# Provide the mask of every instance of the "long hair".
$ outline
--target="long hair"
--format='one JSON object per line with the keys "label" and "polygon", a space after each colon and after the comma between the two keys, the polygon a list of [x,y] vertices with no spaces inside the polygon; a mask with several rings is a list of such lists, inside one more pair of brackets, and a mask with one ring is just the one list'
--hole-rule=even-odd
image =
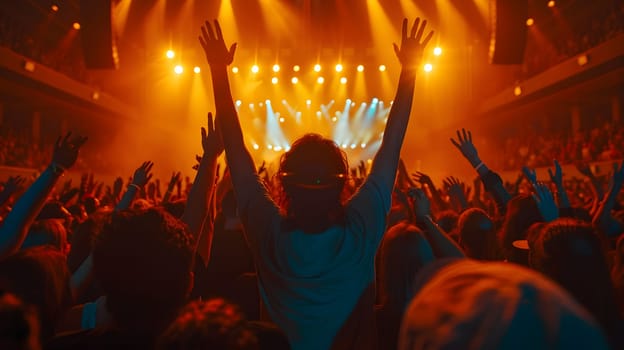
{"label": "long hair", "polygon": [[[529,195],[518,195],[510,200],[507,206],[507,212],[499,234],[499,245],[505,257],[511,261],[514,254],[513,241],[520,240],[526,239],[526,233],[529,227],[537,222],[543,222],[543,219],[538,209],[534,199]],[[526,260],[521,263],[527,264]]]}
{"label": "long hair", "polygon": [[424,266],[434,260],[433,251],[421,230],[416,226],[403,222],[391,227],[384,237],[381,245],[379,255],[380,293],[382,305],[399,308],[401,312],[407,306],[415,291],[416,275]]}
{"label": "long hair", "polygon": [[486,212],[478,208],[471,208],[461,214],[458,221],[458,227],[459,243],[469,257],[481,260],[501,260],[501,255],[499,252],[496,234],[493,222]]}
{"label": "long hair", "polygon": [[333,141],[316,134],[306,134],[294,142],[289,151],[281,156],[278,174],[280,193],[278,200],[283,213],[294,227],[313,233],[322,231],[331,225],[342,221],[345,184],[348,173],[348,164],[346,155]]}

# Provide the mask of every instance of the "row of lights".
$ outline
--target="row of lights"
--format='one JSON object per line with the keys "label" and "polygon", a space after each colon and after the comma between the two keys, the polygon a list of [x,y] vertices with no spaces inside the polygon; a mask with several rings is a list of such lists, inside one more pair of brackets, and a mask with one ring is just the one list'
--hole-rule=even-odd
{"label": "row of lights", "polygon": [[[173,70],[177,75],[183,74],[184,70],[183,66],[178,64],[174,66]],[[433,70],[433,66],[430,62],[423,65],[423,70],[426,72],[430,72]],[[255,74],[259,72],[259,68],[256,64],[251,67],[251,72]],[[322,84],[325,82],[325,78],[320,75],[317,79],[317,84]],[[198,74],[201,72],[201,68],[198,65],[193,68],[194,73]],[[232,73],[236,74],[240,72],[240,69],[236,66],[232,67]],[[273,76],[271,80],[272,84],[277,84],[279,81],[278,77]],[[291,82],[296,85],[299,81],[299,77],[292,77]],[[382,72],[386,71],[386,65],[379,65],[379,71]],[[343,84],[347,83],[347,77],[341,77],[339,81]],[[359,65],[357,68],[358,72],[363,72],[364,70],[363,65]],[[300,68],[297,64],[293,68],[293,72],[299,72]],[[275,72],[279,72],[279,66],[274,64],[273,71]],[[343,72],[342,65],[336,65],[341,67],[336,69],[337,72]]]}
{"label": "row of lights", "polygon": [[[253,64],[250,69],[251,73],[256,74],[260,73],[260,68],[257,64]],[[182,65],[176,65],[173,71],[177,74],[181,74],[185,71]],[[170,49],[166,51],[165,56],[169,59],[175,58],[175,51]],[[339,73],[344,71],[345,67],[340,63],[335,65],[334,70]],[[424,71],[429,72],[433,70],[433,66],[430,62],[423,65]],[[441,47],[436,47],[433,51],[434,56],[439,56],[443,53]],[[272,67],[272,71],[276,73],[280,72],[281,68],[279,64],[274,64]],[[314,72],[321,72],[323,67],[319,64],[315,64],[313,67]],[[301,72],[301,65],[294,65],[292,68],[293,72]],[[238,66],[233,66],[231,69],[232,73],[237,74],[241,71]],[[356,66],[356,70],[359,72],[364,72],[365,66],[361,64]],[[385,72],[388,68],[382,64],[377,67],[380,72]],[[202,72],[199,66],[195,66],[193,70],[196,74]],[[324,81],[324,77],[318,77],[317,82],[321,85]],[[278,80],[278,77],[272,77],[272,84],[277,84]],[[290,80],[295,85],[298,81],[298,77],[294,77]],[[341,83],[346,83],[346,77],[341,77]]]}
{"label": "row of lights", "polygon": [[[528,18],[526,21],[526,25],[530,27],[530,26],[534,25],[535,21],[533,18]],[[554,0],[550,0],[549,2],[548,0],[547,6],[550,8],[554,8],[556,4]]]}

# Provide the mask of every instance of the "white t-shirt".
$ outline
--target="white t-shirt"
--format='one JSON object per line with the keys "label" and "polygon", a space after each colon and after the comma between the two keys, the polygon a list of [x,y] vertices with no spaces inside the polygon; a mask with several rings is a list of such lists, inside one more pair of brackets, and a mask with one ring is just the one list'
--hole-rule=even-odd
{"label": "white t-shirt", "polygon": [[282,218],[277,207],[269,197],[268,192],[257,175],[245,182],[245,187],[235,189],[239,205],[239,213],[258,269],[259,291],[269,316],[287,335],[293,349],[329,349],[333,347],[375,348],[374,307],[374,257],[386,227],[386,217],[391,204],[391,188],[385,188],[382,181],[372,173],[359,190],[347,203],[345,209],[345,223],[340,226],[333,226],[321,233],[309,234],[299,231],[282,232]]}

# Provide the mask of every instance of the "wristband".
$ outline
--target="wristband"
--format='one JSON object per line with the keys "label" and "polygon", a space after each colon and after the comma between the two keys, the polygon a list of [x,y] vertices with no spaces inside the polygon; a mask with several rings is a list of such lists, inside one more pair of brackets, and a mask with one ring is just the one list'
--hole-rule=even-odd
{"label": "wristband", "polygon": [[133,187],[137,190],[140,190],[140,186],[136,185],[138,184],[131,183],[127,185],[129,186],[127,187]]}
{"label": "wristband", "polygon": [[480,168],[484,166],[484,163],[481,161],[478,165],[473,168],[478,171],[479,169]]}

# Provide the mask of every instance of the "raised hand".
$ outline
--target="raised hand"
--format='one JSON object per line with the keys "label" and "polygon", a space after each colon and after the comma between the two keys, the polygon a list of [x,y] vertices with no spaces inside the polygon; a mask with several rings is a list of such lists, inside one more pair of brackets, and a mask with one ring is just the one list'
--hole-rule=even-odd
{"label": "raised hand", "polygon": [[589,178],[593,178],[595,176],[594,175],[589,165],[589,164],[582,162],[576,162],[575,165],[576,169],[583,175]]}
{"label": "raised hand", "polygon": [[468,208],[468,202],[467,198],[468,196],[465,184],[458,179],[452,176],[450,176],[443,181],[448,193],[451,198],[458,203],[462,210]]}
{"label": "raised hand", "polygon": [[429,199],[422,189],[412,188],[408,190],[408,195],[413,199],[414,213],[417,221],[422,220],[426,217],[431,215],[431,205]]}
{"label": "raised hand", "polygon": [[138,167],[134,173],[131,185],[138,186],[140,188],[144,187],[149,181],[152,177],[151,170],[154,164],[154,163],[150,161],[146,161],[139,168]]}
{"label": "raised hand", "polygon": [[26,179],[21,176],[17,175],[19,176],[10,176],[4,184],[3,191],[13,194],[15,192],[25,183]]}
{"label": "raised hand", "polygon": [[553,182],[558,186],[562,186],[563,184],[563,178],[562,169],[558,161],[555,158],[554,162],[555,170],[553,174],[553,172],[549,167],[548,172],[552,182]]}
{"label": "raised hand", "polygon": [[537,183],[534,185],[535,193],[532,195],[543,218],[545,222],[550,222],[558,218],[559,211],[555,201],[552,193],[546,184],[542,183]]}
{"label": "raised hand", "polygon": [[612,176],[613,186],[617,186],[621,187],[624,183],[624,162],[623,162],[619,165],[616,163],[613,164],[613,172]]}
{"label": "raised hand", "polygon": [[121,193],[123,185],[124,182],[122,177],[117,177],[113,185],[113,195],[117,200]]}
{"label": "raised hand", "polygon": [[205,21],[205,25],[201,27],[201,34],[199,37],[199,41],[205,53],[208,63],[212,66],[226,66],[232,63],[237,44],[233,43],[228,50],[224,41],[222,32],[218,21],[214,19],[214,27],[209,21]]}
{"label": "raised hand", "polygon": [[431,179],[427,174],[421,172],[417,172],[412,174],[412,178],[417,182],[418,182],[422,185],[434,186],[433,185],[433,183]]}
{"label": "raised hand", "polygon": [[69,168],[75,164],[80,149],[88,139],[87,137],[76,136],[72,137],[71,131],[63,137],[59,137],[55,144],[52,160],[52,164],[58,167],[62,168],[62,170]]}
{"label": "raised hand", "polygon": [[537,176],[535,170],[528,167],[527,166],[523,166],[522,171],[525,176],[530,183],[535,187],[537,183]]}
{"label": "raised hand", "polygon": [[218,132],[217,127],[218,127],[216,121],[214,121],[212,113],[208,113],[208,120],[207,129],[202,127],[201,129],[202,141],[202,147],[204,152],[204,156],[208,156],[212,159],[218,158],[224,150],[220,132]]}
{"label": "raised hand", "polygon": [[394,50],[402,66],[417,68],[420,64],[423,54],[425,48],[432,37],[434,32],[430,31],[424,39],[422,39],[427,22],[425,19],[420,23],[420,18],[416,18],[408,37],[408,20],[404,18],[402,25],[402,31],[400,48],[397,44],[393,44]]}
{"label": "raised hand", "polygon": [[481,162],[476,148],[473,143],[472,136],[471,132],[466,130],[462,128],[461,132],[458,130],[456,131],[457,135],[457,140],[450,138],[450,140],[452,143],[472,165],[473,167],[477,167]]}
{"label": "raised hand", "polygon": [[172,175],[168,184],[168,188],[167,191],[172,191],[178,183],[181,183],[181,172],[174,172]]}

